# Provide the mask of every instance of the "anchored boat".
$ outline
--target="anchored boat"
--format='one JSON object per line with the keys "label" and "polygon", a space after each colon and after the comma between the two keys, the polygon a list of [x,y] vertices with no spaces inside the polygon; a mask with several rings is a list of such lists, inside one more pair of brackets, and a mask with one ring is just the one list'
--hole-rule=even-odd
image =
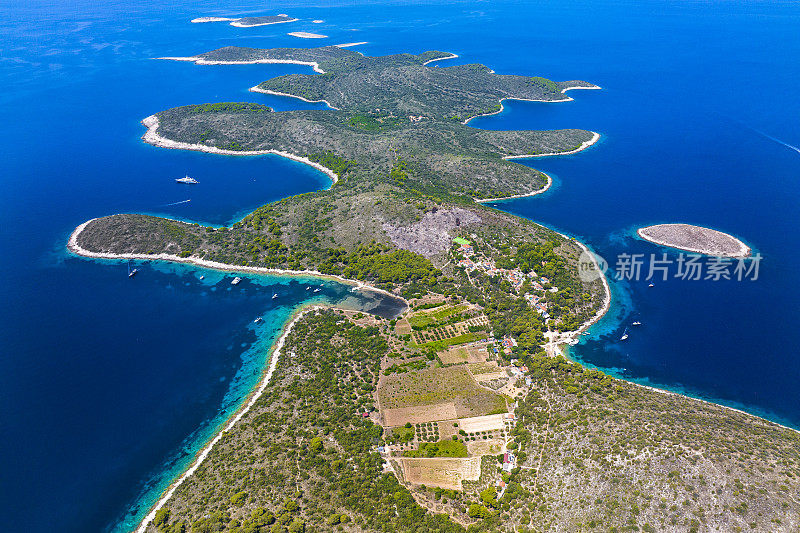
{"label": "anchored boat", "polygon": [[195,184],[200,183],[195,179],[187,175],[183,178],[179,178],[175,180],[176,182],[186,184]]}

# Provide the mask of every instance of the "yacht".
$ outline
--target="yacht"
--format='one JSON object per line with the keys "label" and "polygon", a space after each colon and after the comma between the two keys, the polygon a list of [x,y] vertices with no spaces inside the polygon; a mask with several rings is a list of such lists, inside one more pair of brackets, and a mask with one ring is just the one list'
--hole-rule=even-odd
{"label": "yacht", "polygon": [[275,292],[272,297],[272,299],[276,299],[278,296],[277,292],[276,294]]}
{"label": "yacht", "polygon": [[183,178],[179,178],[175,180],[176,182],[186,184],[195,184],[200,183],[195,179],[187,175]]}
{"label": "yacht", "polygon": [[654,287],[654,285],[651,281],[651,283],[649,283],[648,287]]}
{"label": "yacht", "polygon": [[322,289],[318,288],[315,288],[313,292],[315,293],[320,291]]}
{"label": "yacht", "polygon": [[634,326],[637,326],[641,325],[641,322],[639,321],[635,321],[631,324]]}
{"label": "yacht", "polygon": [[240,283],[241,279],[240,277],[236,277],[232,280],[231,285],[238,285],[236,284]]}
{"label": "yacht", "polygon": [[131,269],[130,266],[130,260],[128,263],[128,277],[131,278],[135,276],[138,272],[138,269],[136,268]]}
{"label": "yacht", "polygon": [[256,324],[258,324],[262,322],[263,320],[264,319],[260,316],[254,320],[255,325]]}
{"label": "yacht", "polygon": [[629,336],[627,332],[627,328],[626,328],[621,338],[619,339],[622,341],[626,340]]}

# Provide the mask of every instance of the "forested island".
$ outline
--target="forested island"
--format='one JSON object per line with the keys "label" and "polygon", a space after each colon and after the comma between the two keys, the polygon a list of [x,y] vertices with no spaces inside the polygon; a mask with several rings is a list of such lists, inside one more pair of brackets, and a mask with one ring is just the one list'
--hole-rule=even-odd
{"label": "forested island", "polygon": [[140,528],[149,532],[216,531],[611,531],[792,530],[800,526],[800,437],[797,432],[731,409],[628,383],[568,361],[559,349],[605,313],[611,295],[603,278],[585,281],[577,273],[584,245],[541,225],[482,205],[475,200],[535,193],[548,184],[547,176],[505,157],[572,151],[596,136],[590,131],[480,131],[463,124],[471,116],[492,112],[505,97],[559,101],[567,87],[592,84],[496,74],[482,64],[439,68],[428,64],[453,55],[437,51],[372,58],[338,48],[257,50],[229,47],[189,58],[200,62],[300,62],[324,74],[282,76],[259,84],[257,89],[330,103],[332,110],[275,112],[257,103],[222,103],[185,106],[157,113],[145,140],[163,146],[241,154],[279,152],[322,166],[336,177],[330,189],[294,196],[261,207],[230,227],[217,228],[138,214],[122,214],[94,219],[80,226],[70,238],[69,249],[84,256],[151,258],[227,265],[231,269],[272,268],[290,272],[309,271],[360,281],[405,298],[411,304],[406,314],[390,320],[345,310],[317,309],[296,317],[284,334],[265,390],[203,456],[205,460],[160,503]]}

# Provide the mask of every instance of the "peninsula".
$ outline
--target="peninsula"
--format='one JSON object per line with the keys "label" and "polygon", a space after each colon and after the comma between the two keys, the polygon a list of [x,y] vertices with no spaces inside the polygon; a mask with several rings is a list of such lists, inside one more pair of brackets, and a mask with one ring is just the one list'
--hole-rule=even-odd
{"label": "peninsula", "polygon": [[702,254],[721,257],[742,258],[749,256],[751,251],[749,247],[738,239],[728,234],[708,228],[680,223],[654,225],[638,229],[637,234],[643,239],[656,244]]}
{"label": "peninsula", "polygon": [[222,531],[532,531],[797,530],[800,521],[800,434],[767,421],[713,404],[628,383],[569,361],[560,351],[608,310],[611,296],[606,280],[578,275],[588,250],[579,242],[536,223],[492,209],[483,203],[544,190],[550,178],[512,158],[568,153],[591,146],[600,134],[578,129],[547,131],[481,131],[464,124],[472,116],[496,111],[507,97],[559,102],[567,88],[594,87],[591,83],[497,74],[484,65],[428,66],[453,55],[441,51],[370,57],[337,47],[262,49],[228,47],[187,58],[199,64],[289,62],[311,65],[319,75],[287,75],[263,81],[256,90],[327,103],[333,109],[277,112],[255,103],[208,103],[165,110],[145,119],[145,141],[160,146],[240,155],[274,153],[318,165],[332,176],[332,188],[294,196],[261,207],[229,227],[217,228],[140,214],[118,214],[85,221],[69,238],[72,252],[89,257],[171,260],[242,271],[314,272],[363,283],[408,300],[410,309],[394,320],[336,309],[314,309],[296,317],[281,337],[261,385],[243,408],[196,457],[192,467],[166,491],[139,526],[141,532]]}

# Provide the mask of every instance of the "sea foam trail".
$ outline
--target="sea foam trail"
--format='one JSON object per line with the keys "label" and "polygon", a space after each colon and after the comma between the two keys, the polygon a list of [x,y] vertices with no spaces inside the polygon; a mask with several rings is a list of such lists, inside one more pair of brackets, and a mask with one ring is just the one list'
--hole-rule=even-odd
{"label": "sea foam trail", "polygon": [[191,199],[186,199],[188,200],[179,201],[171,203],[164,204],[160,207],[164,207],[177,205],[191,202]]}
{"label": "sea foam trail", "polygon": [[798,153],[800,153],[800,148],[785,142],[775,137],[755,128],[750,128],[754,131],[764,137],[777,143]]}

